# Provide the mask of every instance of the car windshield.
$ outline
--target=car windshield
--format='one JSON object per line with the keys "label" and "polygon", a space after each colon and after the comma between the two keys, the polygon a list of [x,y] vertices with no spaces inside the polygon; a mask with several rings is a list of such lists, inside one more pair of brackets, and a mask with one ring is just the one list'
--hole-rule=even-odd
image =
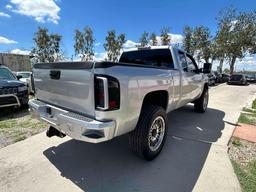
{"label": "car windshield", "polygon": [[22,72],[18,72],[17,75],[19,75],[23,78],[29,78],[30,77],[30,73]]}
{"label": "car windshield", "polygon": [[11,73],[12,72],[5,68],[0,68],[0,79],[15,80],[16,80],[15,76]]}
{"label": "car windshield", "polygon": [[125,52],[122,55],[119,61],[119,62],[135,64],[139,64],[151,66],[158,66],[163,67],[174,68],[174,66],[170,50],[168,49],[150,49],[148,50],[140,50]]}

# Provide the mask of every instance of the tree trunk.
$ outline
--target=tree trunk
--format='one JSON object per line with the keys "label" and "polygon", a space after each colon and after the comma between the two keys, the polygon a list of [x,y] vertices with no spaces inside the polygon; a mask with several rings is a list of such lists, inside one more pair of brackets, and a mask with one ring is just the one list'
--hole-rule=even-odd
{"label": "tree trunk", "polygon": [[220,60],[219,67],[219,72],[222,73],[223,71],[223,66],[224,60],[223,56]]}
{"label": "tree trunk", "polygon": [[234,72],[234,70],[236,58],[234,55],[231,59],[230,66],[230,74],[231,76]]}

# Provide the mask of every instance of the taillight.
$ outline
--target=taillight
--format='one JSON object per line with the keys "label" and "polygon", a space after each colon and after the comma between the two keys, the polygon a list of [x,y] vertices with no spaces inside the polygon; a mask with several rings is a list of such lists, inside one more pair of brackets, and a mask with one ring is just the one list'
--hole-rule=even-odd
{"label": "taillight", "polygon": [[95,108],[99,110],[116,110],[120,108],[120,88],[118,80],[116,78],[109,76],[104,76],[106,75],[102,76],[95,76]]}

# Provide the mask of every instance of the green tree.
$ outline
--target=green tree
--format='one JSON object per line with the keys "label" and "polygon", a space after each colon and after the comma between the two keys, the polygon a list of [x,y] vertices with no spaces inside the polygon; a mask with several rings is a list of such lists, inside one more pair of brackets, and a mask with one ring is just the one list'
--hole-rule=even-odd
{"label": "green tree", "polygon": [[139,43],[140,41],[140,47],[146,47],[149,43],[149,36],[148,32],[144,31],[141,37],[140,38]]}
{"label": "green tree", "polygon": [[196,56],[198,61],[200,61],[202,59],[206,62],[208,62],[212,55],[211,56],[212,51],[211,46],[211,37],[209,28],[208,28],[204,26],[197,26],[199,27],[195,27],[192,38],[194,39],[192,41],[194,45],[193,46],[195,50],[197,55]]}
{"label": "green tree", "polygon": [[161,44],[164,45],[169,45],[171,42],[171,38],[169,34],[170,33],[170,29],[171,28],[165,27],[161,29],[161,36],[160,34],[161,40]]}
{"label": "green tree", "polygon": [[48,29],[39,27],[37,32],[35,34],[33,40],[35,45],[31,52],[31,54],[35,63],[40,62],[54,62],[60,60],[60,59],[62,56],[62,54],[60,52],[60,45],[62,37],[61,35],[57,34],[50,34],[48,33]]}
{"label": "green tree", "polygon": [[75,54],[78,55],[80,54],[81,56],[81,60],[84,61],[88,61],[93,60],[94,53],[93,49],[95,40],[94,38],[92,29],[89,27],[85,27],[83,32],[82,33],[79,29],[75,30],[75,38],[74,36],[75,42],[74,46],[75,50]]}
{"label": "green tree", "polygon": [[225,73],[229,74],[230,73],[230,69],[226,68],[222,71]]}
{"label": "green tree", "polygon": [[235,11],[236,13],[235,9],[231,8],[227,9],[221,10],[217,18],[218,26],[217,24],[218,27],[216,35],[214,39],[214,54],[216,58],[220,61],[219,65],[219,69],[221,73],[222,71],[224,62],[227,57],[228,48],[228,44],[230,33],[230,32],[232,29],[233,24],[231,23],[236,20]]}
{"label": "green tree", "polygon": [[183,36],[184,36],[183,40],[183,44],[182,48],[187,52],[193,54],[194,54],[194,50],[192,38],[193,34],[193,28],[192,28],[189,26],[185,26],[183,30]]}
{"label": "green tree", "polygon": [[[256,53],[256,40],[256,11],[248,13],[242,12],[238,14],[235,14],[234,20],[230,23],[232,24],[231,28],[229,32],[227,43],[227,50],[226,52],[228,60],[230,67],[230,73],[233,74],[235,66],[236,59],[239,58],[243,58],[247,53],[254,54]],[[227,16],[229,15],[223,15],[225,16],[223,17]]]}
{"label": "green tree", "polygon": [[154,32],[153,32],[150,37],[150,41],[152,46],[157,46],[158,45],[157,36]]}
{"label": "green tree", "polygon": [[106,37],[106,43],[104,43],[104,47],[107,52],[107,59],[110,61],[116,62],[117,61],[123,47],[123,45],[125,42],[125,34],[123,33],[116,37],[116,33],[115,30],[110,30],[112,31],[108,31],[108,35]]}

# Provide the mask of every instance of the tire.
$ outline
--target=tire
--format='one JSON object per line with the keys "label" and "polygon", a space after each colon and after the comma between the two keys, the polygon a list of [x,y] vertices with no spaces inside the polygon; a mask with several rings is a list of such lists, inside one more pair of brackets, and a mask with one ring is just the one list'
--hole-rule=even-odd
{"label": "tire", "polygon": [[[162,107],[149,105],[150,106],[147,106],[143,107],[139,120],[136,127],[134,131],[130,133],[129,138],[129,145],[132,152],[136,154],[136,155],[145,159],[149,161],[152,160],[158,156],[162,149],[164,145],[166,138],[168,129],[167,116],[165,111]],[[163,127],[161,129],[159,127],[160,127]],[[156,127],[157,125],[160,126]]]}
{"label": "tire", "polygon": [[203,113],[207,110],[208,103],[209,97],[209,93],[207,88],[205,88],[202,94],[199,99],[197,99],[194,103],[194,108],[196,112]]}

